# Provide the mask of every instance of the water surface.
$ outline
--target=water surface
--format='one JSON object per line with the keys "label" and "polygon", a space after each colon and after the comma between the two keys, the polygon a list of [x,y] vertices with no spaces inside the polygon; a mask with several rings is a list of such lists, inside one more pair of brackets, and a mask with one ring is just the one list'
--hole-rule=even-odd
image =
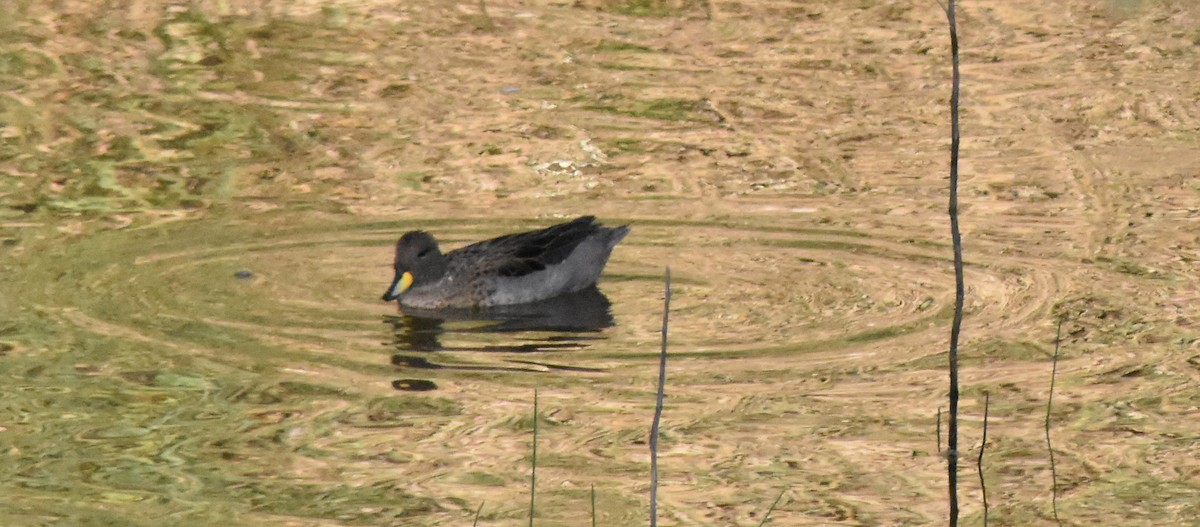
{"label": "water surface", "polygon": [[[946,404],[945,352],[953,289],[945,214],[947,59],[943,20],[935,5],[607,2],[567,4],[87,2],[58,5],[19,1],[0,7],[0,274],[0,523],[15,525],[466,525],[482,504],[481,525],[526,525],[535,387],[540,393],[538,525],[589,525],[592,484],[601,525],[643,524],[647,513],[647,434],[654,401],[664,267],[674,276],[660,509],[664,525],[756,525],[774,497],[785,492],[770,525],[908,525],[945,523],[945,466],[935,437],[937,408]],[[1169,525],[1196,518],[1197,286],[1197,97],[1196,10],[1181,3],[1015,3],[964,10],[964,200],[967,294],[963,349],[963,450],[976,456],[984,390],[991,393],[987,478],[995,525],[1051,525],[1042,421],[1056,318],[1066,319],[1053,426],[1063,519],[1080,524]],[[378,300],[390,276],[391,244],[405,230],[428,229],[448,248],[584,214],[634,229],[615,252],[584,323],[418,318]],[[981,520],[975,473],[961,473],[967,522]]]}

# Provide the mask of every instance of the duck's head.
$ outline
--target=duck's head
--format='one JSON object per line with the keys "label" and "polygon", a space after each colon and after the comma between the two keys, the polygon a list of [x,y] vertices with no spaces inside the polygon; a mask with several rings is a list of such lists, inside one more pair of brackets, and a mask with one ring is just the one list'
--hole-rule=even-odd
{"label": "duck's head", "polygon": [[395,275],[391,285],[383,296],[383,300],[390,301],[397,299],[414,285],[430,283],[442,277],[446,269],[446,260],[434,238],[428,233],[421,231],[413,231],[405,234],[397,241],[394,264]]}

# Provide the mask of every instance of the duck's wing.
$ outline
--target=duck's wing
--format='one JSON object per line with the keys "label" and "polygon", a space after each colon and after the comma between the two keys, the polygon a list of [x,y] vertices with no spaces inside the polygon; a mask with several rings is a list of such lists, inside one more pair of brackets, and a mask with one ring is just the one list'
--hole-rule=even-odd
{"label": "duck's wing", "polygon": [[595,223],[595,216],[584,216],[571,221],[535,231],[508,235],[466,246],[454,252],[467,259],[475,259],[482,265],[488,266],[498,277],[517,277],[524,276],[563,262],[585,239],[599,231],[602,227]]}

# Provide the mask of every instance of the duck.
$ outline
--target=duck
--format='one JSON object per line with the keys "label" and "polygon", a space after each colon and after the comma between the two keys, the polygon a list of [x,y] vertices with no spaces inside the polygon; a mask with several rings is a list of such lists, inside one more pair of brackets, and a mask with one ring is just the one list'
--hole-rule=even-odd
{"label": "duck", "polygon": [[583,216],[573,220],[538,230],[512,234],[471,244],[443,254],[436,239],[426,231],[410,231],[400,237],[395,246],[394,278],[382,298],[386,301],[398,301],[399,305],[423,309],[475,309],[535,302],[583,290],[596,284],[614,248],[630,231],[629,226],[605,227],[592,216]]}

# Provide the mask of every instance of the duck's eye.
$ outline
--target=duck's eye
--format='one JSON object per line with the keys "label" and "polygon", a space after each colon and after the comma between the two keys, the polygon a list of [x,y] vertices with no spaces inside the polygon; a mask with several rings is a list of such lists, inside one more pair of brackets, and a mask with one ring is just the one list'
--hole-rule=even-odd
{"label": "duck's eye", "polygon": [[430,249],[426,248],[419,252],[417,255],[418,258],[423,258],[427,256],[430,252]]}

